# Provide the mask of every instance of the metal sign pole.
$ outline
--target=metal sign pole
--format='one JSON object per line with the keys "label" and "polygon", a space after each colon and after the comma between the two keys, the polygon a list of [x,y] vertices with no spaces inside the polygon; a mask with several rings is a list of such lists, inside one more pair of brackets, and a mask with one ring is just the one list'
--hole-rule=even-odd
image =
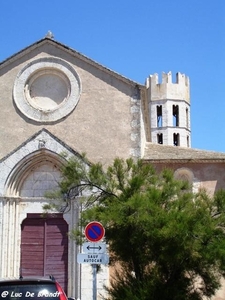
{"label": "metal sign pole", "polygon": [[93,300],[97,300],[97,266],[96,264],[92,264],[93,274]]}
{"label": "metal sign pole", "polygon": [[83,243],[83,252],[85,253],[78,253],[77,256],[77,262],[81,264],[83,263],[87,263],[92,265],[93,279],[93,300],[97,300],[97,265],[100,264],[108,264],[109,262],[109,257],[106,252],[106,244],[104,243],[97,243],[102,240],[105,234],[105,230],[101,223],[97,222],[98,221],[94,221],[87,224],[84,231],[86,239],[90,242]]}

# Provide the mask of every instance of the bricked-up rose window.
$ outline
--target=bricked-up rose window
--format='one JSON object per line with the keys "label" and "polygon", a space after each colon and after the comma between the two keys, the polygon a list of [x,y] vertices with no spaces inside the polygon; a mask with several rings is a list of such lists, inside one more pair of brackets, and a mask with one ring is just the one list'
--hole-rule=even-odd
{"label": "bricked-up rose window", "polygon": [[60,104],[67,100],[70,95],[71,90],[70,89],[70,84],[68,78],[61,72],[57,70],[49,68],[51,69],[47,69],[41,70],[34,74],[27,82],[25,88],[25,95],[31,105],[37,109],[47,111],[56,110]]}
{"label": "bricked-up rose window", "polygon": [[53,57],[47,57],[35,60],[28,64],[21,70],[17,76],[14,84],[13,93],[14,100],[17,107],[27,118],[37,121],[37,122],[48,123],[54,122],[64,118],[70,113],[71,113],[76,106],[79,100],[81,91],[81,83],[78,75],[72,66],[65,61],[61,59]]}

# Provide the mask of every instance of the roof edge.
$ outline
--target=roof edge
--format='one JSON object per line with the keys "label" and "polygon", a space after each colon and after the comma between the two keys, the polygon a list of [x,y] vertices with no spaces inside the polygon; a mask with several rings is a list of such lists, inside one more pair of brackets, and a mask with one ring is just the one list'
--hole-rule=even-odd
{"label": "roof edge", "polygon": [[143,158],[141,159],[145,162],[150,162],[158,164],[181,163],[181,162],[184,163],[225,163],[225,157],[224,159],[220,158],[214,158],[210,159],[204,158],[187,158],[169,159],[157,159]]}
{"label": "roof edge", "polygon": [[39,45],[43,44],[47,42],[55,45],[62,48],[66,51],[72,54],[86,62],[110,74],[131,85],[135,87],[144,88],[145,86],[122,75],[104,66],[90,58],[68,46],[53,39],[49,37],[45,37],[41,39],[24,48],[7,58],[0,62],[0,68],[6,64],[11,62],[15,60],[19,57],[21,57],[25,55],[27,51],[33,49]]}

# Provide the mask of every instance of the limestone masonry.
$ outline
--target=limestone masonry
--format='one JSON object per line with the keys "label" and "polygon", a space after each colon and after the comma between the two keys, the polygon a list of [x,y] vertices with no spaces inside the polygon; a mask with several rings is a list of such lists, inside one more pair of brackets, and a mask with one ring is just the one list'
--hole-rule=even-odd
{"label": "limestone masonry", "polygon": [[[0,63],[0,238],[1,242],[0,253],[0,277],[4,278],[24,276],[45,276],[51,274],[61,283],[69,296],[84,300],[92,298],[92,277],[90,264],[78,264],[76,258],[81,251],[80,246],[68,238],[67,232],[76,226],[79,215],[79,194],[72,200],[70,209],[62,206],[58,212],[53,212],[43,218],[43,205],[51,201],[45,197],[47,191],[57,190],[61,175],[61,168],[70,157],[81,159],[81,154],[85,153],[89,162],[100,162],[107,167],[115,157],[128,158],[140,158],[154,165],[157,171],[169,166],[174,172],[174,177],[189,180],[195,192],[204,187],[210,195],[221,188],[225,188],[225,154],[191,148],[191,129],[190,88],[189,77],[178,72],[173,82],[171,73],[163,73],[161,82],[156,74],[147,77],[145,84],[139,84],[103,66],[74,50],[54,40],[52,34],[43,38]],[[108,284],[113,270],[106,265],[102,265],[102,270],[98,275],[98,300],[105,292],[103,287]],[[225,299],[225,289],[221,289],[213,300]],[[90,257],[90,263],[98,258]]]}

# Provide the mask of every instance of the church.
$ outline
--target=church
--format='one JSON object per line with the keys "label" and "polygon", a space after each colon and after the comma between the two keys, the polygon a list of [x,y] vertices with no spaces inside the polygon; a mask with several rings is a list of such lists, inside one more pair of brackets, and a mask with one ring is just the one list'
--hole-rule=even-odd
{"label": "church", "polygon": [[[66,234],[77,225],[79,211],[78,198],[74,198],[70,207],[63,208],[58,212],[43,217],[43,205],[51,201],[45,197],[47,191],[57,189],[61,174],[61,168],[68,158],[76,156],[80,160],[85,152],[88,160],[93,163],[100,162],[106,166],[111,163],[115,157],[126,158],[130,157],[139,158],[154,165],[157,170],[168,167],[174,170],[174,177],[188,180],[192,184],[194,192],[204,187],[211,196],[217,190],[225,187],[225,153],[206,151],[191,148],[191,131],[190,86],[189,79],[185,74],[177,73],[175,83],[171,73],[163,73],[161,82],[156,74],[150,75],[147,79],[143,78],[144,84],[137,83],[103,66],[73,49],[55,40],[50,33],[46,37],[28,46],[0,63],[0,237],[1,241],[0,254],[0,278],[9,278],[23,276],[46,276],[53,275],[61,284],[69,296],[84,300],[92,298],[92,277],[90,264],[77,264],[77,254],[81,252],[80,247]],[[103,265],[98,277],[98,300],[104,292],[104,285],[108,284],[110,276],[110,269]],[[225,290],[220,290],[213,299],[218,300],[225,299]]]}

